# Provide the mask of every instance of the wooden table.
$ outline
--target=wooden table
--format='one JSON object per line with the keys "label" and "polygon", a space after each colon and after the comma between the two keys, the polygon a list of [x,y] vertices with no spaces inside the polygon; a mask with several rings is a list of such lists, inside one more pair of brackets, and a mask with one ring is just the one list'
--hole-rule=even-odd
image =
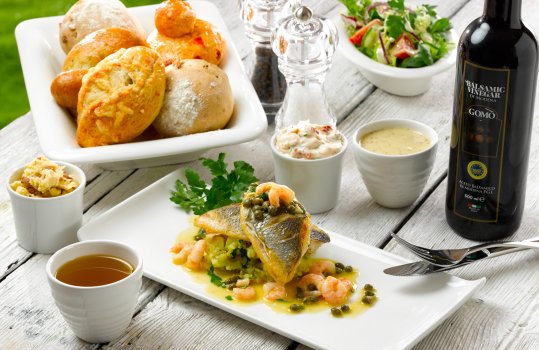
{"label": "wooden table", "polygon": [[[0,349],[121,349],[125,348],[148,349],[305,349],[305,346],[229,314],[148,279],[144,280],[134,318],[125,335],[113,343],[101,345],[85,343],[74,336],[60,315],[50,294],[45,275],[45,265],[50,256],[30,253],[18,246],[7,191],[1,190],[0,195]],[[454,68],[436,77],[430,90],[421,96],[406,98],[390,95],[376,88],[363,78],[355,66],[337,53],[327,80],[326,89],[330,103],[338,115],[340,129],[349,138],[360,125],[373,120],[390,117],[404,117],[425,122],[437,130],[440,140],[435,166],[424,192],[413,206],[393,211],[379,206],[370,197],[355,166],[351,151],[346,154],[339,205],[329,213],[313,216],[313,221],[325,228],[391,252],[413,258],[391,240],[388,232],[393,229],[406,239],[418,244],[431,247],[465,246],[472,244],[453,233],[445,221],[444,206],[454,79]],[[539,349],[539,253],[525,251],[456,270],[453,274],[466,279],[487,278],[486,286],[416,346],[419,349]],[[91,165],[82,165],[88,179],[86,191],[84,219],[86,223],[179,166],[171,166],[123,171],[107,171]],[[31,114],[27,114],[0,131],[0,177],[4,183],[11,168],[28,162],[40,153]],[[539,219],[539,122],[533,128],[526,206],[523,223],[513,239],[524,239],[538,235]],[[271,129],[265,136],[252,142],[210,151],[207,156],[214,157],[220,152],[226,152],[229,160],[243,159],[253,164],[260,179],[273,179],[273,171],[268,144]],[[473,19],[482,13],[483,0],[430,0],[437,4],[440,15],[450,17],[458,34]],[[233,0],[218,0],[218,4],[243,58],[250,50]],[[539,1],[524,0],[522,17],[538,31]],[[311,1],[316,13],[332,17],[340,11],[337,1]],[[199,168],[197,163],[188,166]]]}

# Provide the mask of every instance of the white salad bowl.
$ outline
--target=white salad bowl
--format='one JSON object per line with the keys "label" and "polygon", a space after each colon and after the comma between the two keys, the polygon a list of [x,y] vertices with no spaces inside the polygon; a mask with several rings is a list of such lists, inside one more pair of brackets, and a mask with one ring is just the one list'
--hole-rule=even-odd
{"label": "white salad bowl", "polygon": [[378,62],[365,55],[361,52],[350,42],[346,28],[340,15],[332,19],[337,27],[339,38],[339,42],[338,49],[345,57],[358,66],[364,77],[377,87],[389,93],[401,96],[413,96],[421,94],[427,91],[430,87],[432,78],[441,73],[454,66],[456,61],[456,51],[457,37],[455,32],[451,30],[448,35],[448,41],[456,45],[445,56],[430,66],[418,68],[402,68],[389,66]]}

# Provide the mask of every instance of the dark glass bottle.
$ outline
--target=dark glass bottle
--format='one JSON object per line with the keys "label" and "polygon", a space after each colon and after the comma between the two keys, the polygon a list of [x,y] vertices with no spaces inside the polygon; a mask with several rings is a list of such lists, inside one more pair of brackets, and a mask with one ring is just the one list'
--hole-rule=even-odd
{"label": "dark glass bottle", "polygon": [[459,42],[454,103],[446,205],[446,215],[449,225],[460,235],[469,239],[483,241],[505,238],[515,232],[519,226],[523,215],[528,162],[537,74],[538,50],[535,35],[521,22],[521,0],[486,0],[484,14],[469,25],[463,33]]}

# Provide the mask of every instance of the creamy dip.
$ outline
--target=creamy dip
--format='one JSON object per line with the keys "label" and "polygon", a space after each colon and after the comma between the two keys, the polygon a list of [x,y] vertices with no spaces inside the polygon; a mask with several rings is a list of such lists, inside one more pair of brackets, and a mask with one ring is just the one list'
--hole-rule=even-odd
{"label": "creamy dip", "polygon": [[420,152],[427,149],[431,146],[431,140],[420,132],[409,128],[401,127],[395,127],[391,128],[386,128],[372,132],[362,137],[359,144],[364,148],[370,151],[386,155],[406,155]]}
{"label": "creamy dip", "polygon": [[332,126],[328,125],[313,124],[308,121],[302,121],[297,124],[281,129],[275,138],[275,146],[277,150],[286,155],[299,159],[316,159],[327,158],[340,152],[344,145],[344,138],[341,133],[336,130]]}
{"label": "creamy dip", "polygon": [[26,166],[20,178],[9,185],[16,192],[24,196],[46,198],[55,197],[69,193],[75,190],[79,185],[78,181],[65,171],[63,167],[49,160],[45,156],[40,156],[35,159]]}

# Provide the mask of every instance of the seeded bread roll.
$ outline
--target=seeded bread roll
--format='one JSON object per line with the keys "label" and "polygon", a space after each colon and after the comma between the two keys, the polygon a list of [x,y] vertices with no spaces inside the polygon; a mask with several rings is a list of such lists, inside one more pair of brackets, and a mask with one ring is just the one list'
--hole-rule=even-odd
{"label": "seeded bread roll", "polygon": [[134,31],[123,28],[113,27],[95,31],[89,34],[82,40],[75,45],[69,52],[64,63],[62,70],[65,71],[73,69],[88,69],[93,67],[106,57],[122,48],[127,48],[135,46],[145,46],[146,42]]}
{"label": "seeded bread roll", "polygon": [[128,142],[140,135],[154,120],[162,106],[165,90],[165,68],[160,56],[154,51],[146,47],[138,46],[126,49],[121,49],[103,60],[90,70],[83,78],[82,86],[78,96],[78,109],[77,142],[83,147],[97,146]]}
{"label": "seeded bread roll", "polygon": [[231,88],[226,73],[217,66],[202,60],[184,60],[170,65],[166,67],[167,84],[164,103],[160,113],[153,123],[153,127],[164,137],[180,136],[225,128],[232,115],[234,106],[234,101]]}
{"label": "seeded bread roll", "polygon": [[80,0],[74,4],[66,14],[60,24],[60,43],[65,53],[69,52],[71,48],[89,34],[97,30],[112,27],[119,27],[128,29],[138,34],[141,40],[145,40],[146,35],[141,25],[136,18],[130,15],[121,1],[115,0]]}
{"label": "seeded bread roll", "polygon": [[226,49],[226,44],[219,33],[213,27],[210,23],[202,20],[196,19],[193,31],[177,38],[168,37],[155,30],[149,35],[147,41],[150,47],[154,49],[164,58],[166,66],[180,59],[201,59],[217,65],[221,63],[224,57]]}

